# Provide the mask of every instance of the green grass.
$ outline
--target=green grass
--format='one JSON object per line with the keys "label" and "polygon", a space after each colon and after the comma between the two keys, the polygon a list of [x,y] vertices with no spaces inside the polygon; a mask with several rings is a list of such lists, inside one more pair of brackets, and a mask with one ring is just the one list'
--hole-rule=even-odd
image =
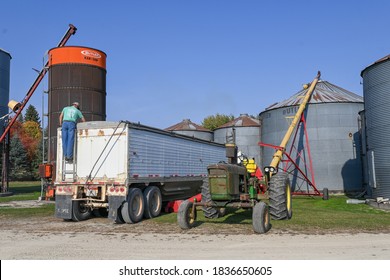
{"label": "green grass", "polygon": [[39,181],[33,181],[29,182],[10,182],[8,191],[13,193],[13,195],[12,196],[0,197],[0,203],[3,202],[15,201],[28,200],[36,200],[40,197],[41,193],[41,182]]}
{"label": "green grass", "polygon": [[[345,196],[331,196],[329,200],[325,201],[320,197],[293,197],[293,219],[286,221],[271,221],[273,229],[300,232],[315,232],[319,233],[351,231],[362,232],[380,232],[378,231],[390,232],[390,212],[373,208],[365,204],[347,204],[345,200],[349,199]],[[218,219],[205,219],[200,206],[199,207],[197,221],[204,226],[217,226],[221,224],[238,225],[248,229],[252,227],[252,215],[251,210],[228,208],[226,216]],[[40,182],[11,182],[9,190],[15,195],[7,197],[0,197],[0,203],[5,202],[25,200],[38,200],[41,189]],[[14,217],[43,216],[49,216],[54,214],[54,204],[48,204],[38,208],[22,208],[0,207],[0,216]],[[152,220],[154,222],[164,224],[177,224],[177,213],[164,214]]]}
{"label": "green grass", "polygon": [[[41,194],[41,181],[32,181],[30,182],[10,182],[9,187],[9,192],[13,192],[13,195],[4,197],[0,197],[0,203],[3,203],[15,201],[35,200],[37,201]],[[18,218],[33,217],[52,216],[54,212],[54,204],[45,204],[41,207],[29,208],[20,208],[6,207],[4,206],[0,207],[0,217],[11,217]]]}

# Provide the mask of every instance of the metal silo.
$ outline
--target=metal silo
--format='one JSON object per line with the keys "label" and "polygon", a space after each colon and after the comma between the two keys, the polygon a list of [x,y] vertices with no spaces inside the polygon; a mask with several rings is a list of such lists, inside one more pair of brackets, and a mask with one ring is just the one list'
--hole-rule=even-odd
{"label": "metal silo", "polygon": [[[353,93],[326,81],[319,81],[315,89],[305,112],[306,128],[311,154],[316,185],[317,189],[322,190],[326,188],[332,191],[342,191],[348,193],[362,192],[362,171],[360,153],[360,139],[358,129],[358,114],[363,108],[363,98]],[[306,89],[300,91],[285,101],[272,105],[260,114],[261,128],[261,142],[275,145],[279,145],[290,124],[289,119],[294,116],[305,93]],[[267,166],[271,161],[275,150],[267,147],[261,147],[261,154],[262,166]],[[295,144],[297,151],[307,150],[303,126],[300,126]],[[302,186],[302,182],[299,178],[293,177],[292,186],[297,192]],[[303,157],[307,157],[307,153],[303,153],[297,161],[301,169],[306,169]],[[291,146],[288,146],[286,150],[290,150]]]}
{"label": "metal silo", "polygon": [[[8,107],[7,105],[9,101],[10,78],[10,65],[11,55],[7,52],[1,49],[0,50],[0,117],[2,117],[8,113]],[[1,134],[3,132],[4,124],[4,120],[0,120],[0,130]]]}
{"label": "metal silo", "polygon": [[70,105],[75,101],[80,102],[80,108],[87,122],[88,121],[102,121],[106,120],[106,54],[100,50],[84,47],[66,46],[64,47],[54,48],[49,51],[49,86],[48,113],[49,117],[48,124],[49,148],[48,155],[49,162],[55,161],[56,153],[56,138],[57,128],[59,124],[59,116],[63,108]]}
{"label": "metal silo", "polygon": [[365,105],[365,129],[367,144],[367,155],[368,181],[372,191],[373,198],[382,197],[390,198],[390,151],[389,147],[390,139],[390,114],[389,110],[390,98],[390,56],[386,56],[364,69],[361,73],[363,80],[363,89]]}
{"label": "metal silo", "polygon": [[245,155],[249,158],[254,158],[256,163],[260,165],[260,148],[258,144],[260,140],[260,125],[258,120],[251,117],[247,114],[241,114],[239,117],[215,129],[214,134],[214,141],[223,144],[235,141],[239,151]]}
{"label": "metal silo", "polygon": [[201,139],[209,141],[213,141],[213,132],[203,127],[192,122],[188,119],[184,119],[183,121],[179,123],[169,127],[164,130],[169,131],[170,131],[174,132],[178,134],[184,135]]}

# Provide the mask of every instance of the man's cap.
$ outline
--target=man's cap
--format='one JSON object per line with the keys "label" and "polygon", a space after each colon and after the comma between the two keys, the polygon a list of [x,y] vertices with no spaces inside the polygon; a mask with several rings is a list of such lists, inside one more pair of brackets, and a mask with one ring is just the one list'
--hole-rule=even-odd
{"label": "man's cap", "polygon": [[77,102],[73,102],[72,105],[77,105],[75,106],[79,107],[79,103]]}

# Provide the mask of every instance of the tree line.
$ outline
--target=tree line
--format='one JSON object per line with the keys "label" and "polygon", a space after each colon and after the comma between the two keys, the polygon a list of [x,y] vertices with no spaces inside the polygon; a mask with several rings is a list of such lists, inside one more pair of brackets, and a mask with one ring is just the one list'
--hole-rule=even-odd
{"label": "tree line", "polygon": [[[20,114],[10,131],[9,162],[8,176],[10,181],[18,181],[37,180],[40,178],[38,173],[39,165],[42,161],[42,154],[43,150],[42,139],[43,136],[39,114],[33,105],[29,105],[26,110],[26,114]],[[1,149],[3,149],[2,145]]]}

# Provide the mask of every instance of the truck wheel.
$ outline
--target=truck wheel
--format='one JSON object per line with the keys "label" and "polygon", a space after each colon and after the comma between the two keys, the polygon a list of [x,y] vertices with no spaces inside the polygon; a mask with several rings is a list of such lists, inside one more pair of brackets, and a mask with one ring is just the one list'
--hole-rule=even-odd
{"label": "truck wheel", "polygon": [[92,213],[91,209],[89,207],[85,206],[85,201],[81,200],[75,200],[73,201],[72,202],[72,220],[75,221],[81,221],[89,219],[91,217]]}
{"label": "truck wheel", "polygon": [[195,211],[192,211],[193,206],[193,202],[188,201],[190,200],[184,200],[180,205],[177,216],[177,220],[179,225],[181,229],[188,229],[192,228],[195,224],[197,216],[196,208]]}
{"label": "truck wheel", "polygon": [[136,223],[142,220],[144,212],[144,204],[145,206],[143,194],[141,190],[137,188],[131,188],[128,194],[127,201],[122,205],[121,212],[123,220],[127,223]]}
{"label": "truck wheel", "polygon": [[[212,202],[211,195],[209,187],[208,178],[205,178],[201,187],[201,199],[202,203],[208,203]],[[202,208],[205,218],[217,218],[219,217],[219,213],[218,209],[213,207],[207,206],[202,206]]]}
{"label": "truck wheel", "polygon": [[159,216],[161,212],[162,206],[162,196],[160,191],[158,187],[154,186],[148,186],[144,191],[143,196],[144,194],[145,205],[146,205],[144,213],[144,217],[150,219],[148,218],[153,218]]}
{"label": "truck wheel", "polygon": [[287,174],[283,172],[279,172],[271,177],[269,185],[269,209],[271,217],[276,220],[291,219],[292,217],[292,195],[291,190],[290,181]]}
{"label": "truck wheel", "polygon": [[252,218],[252,222],[253,228],[256,233],[260,233],[260,234],[268,232],[271,228],[270,217],[269,209],[267,205],[263,202],[259,202],[253,207]]}
{"label": "truck wheel", "polygon": [[329,200],[329,192],[328,188],[324,188],[323,191],[323,198],[322,196],[323,200]]}

